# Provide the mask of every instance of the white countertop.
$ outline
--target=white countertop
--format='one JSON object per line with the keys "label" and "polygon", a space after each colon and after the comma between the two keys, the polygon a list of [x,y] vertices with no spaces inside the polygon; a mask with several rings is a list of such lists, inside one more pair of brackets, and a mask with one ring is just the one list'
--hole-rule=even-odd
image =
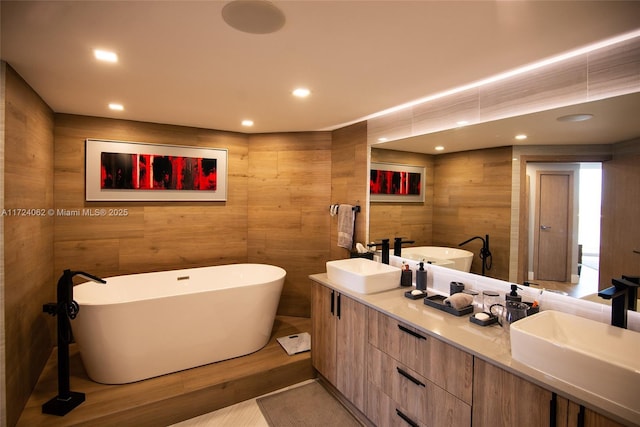
{"label": "white countertop", "polygon": [[405,291],[415,288],[401,287],[387,291],[371,294],[360,294],[344,288],[329,281],[326,272],[309,276],[312,280],[340,292],[365,305],[411,325],[428,335],[434,336],[456,347],[555,393],[585,406],[626,425],[633,426],[640,426],[640,414],[609,400],[604,399],[593,393],[552,377],[512,359],[510,347],[509,334],[498,324],[483,327],[469,321],[470,314],[459,317],[425,305],[422,299],[412,300],[404,296]]}

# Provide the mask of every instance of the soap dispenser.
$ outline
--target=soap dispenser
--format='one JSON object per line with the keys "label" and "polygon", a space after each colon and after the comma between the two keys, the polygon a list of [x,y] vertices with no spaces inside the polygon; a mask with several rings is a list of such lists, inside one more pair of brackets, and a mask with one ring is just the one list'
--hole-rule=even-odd
{"label": "soap dispenser", "polygon": [[419,264],[419,268],[416,272],[416,288],[417,290],[421,290],[426,292],[427,284],[427,272],[424,268],[424,263],[422,260]]}
{"label": "soap dispenser", "polygon": [[513,284],[511,286],[511,291],[510,293],[505,295],[505,300],[508,301],[512,301],[521,302],[522,298],[517,292],[517,289],[520,289],[517,285]]}

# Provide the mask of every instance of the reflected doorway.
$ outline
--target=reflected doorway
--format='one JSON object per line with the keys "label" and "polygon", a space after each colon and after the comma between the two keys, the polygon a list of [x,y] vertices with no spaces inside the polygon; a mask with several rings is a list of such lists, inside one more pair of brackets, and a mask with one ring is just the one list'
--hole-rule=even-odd
{"label": "reflected doorway", "polygon": [[[556,289],[572,296],[579,297],[595,293],[598,288],[600,249],[601,196],[602,176],[602,166],[601,162],[562,163],[532,162],[527,164],[527,175],[529,179],[529,245],[528,280],[547,288]],[[544,262],[544,257],[536,259],[536,252],[534,246],[537,238],[535,234],[542,225],[536,219],[537,199],[536,176],[543,172],[557,173],[568,170],[573,171],[574,177],[572,191],[570,220],[573,225],[573,230],[567,240],[569,248],[562,261],[569,267],[566,280],[544,280],[540,277],[536,277],[535,263],[539,261]]]}

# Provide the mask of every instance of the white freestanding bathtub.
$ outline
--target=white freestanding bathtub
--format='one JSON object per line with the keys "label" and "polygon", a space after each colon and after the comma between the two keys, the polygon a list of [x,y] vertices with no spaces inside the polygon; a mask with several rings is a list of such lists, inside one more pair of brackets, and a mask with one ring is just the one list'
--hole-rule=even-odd
{"label": "white freestanding bathtub", "polygon": [[425,246],[421,247],[410,247],[402,249],[402,257],[416,261],[422,261],[423,259],[427,262],[431,261],[434,264],[466,272],[470,272],[474,253],[463,249],[445,247]]}
{"label": "white freestanding bathtub", "polygon": [[106,285],[90,282],[82,283],[74,288],[74,300],[81,306],[77,318],[71,322],[74,337],[78,345],[85,369],[92,380],[106,384],[120,384],[132,382],[249,354],[263,348],[269,341],[286,273],[281,267],[259,264],[234,264],[227,265],[109,277]]}

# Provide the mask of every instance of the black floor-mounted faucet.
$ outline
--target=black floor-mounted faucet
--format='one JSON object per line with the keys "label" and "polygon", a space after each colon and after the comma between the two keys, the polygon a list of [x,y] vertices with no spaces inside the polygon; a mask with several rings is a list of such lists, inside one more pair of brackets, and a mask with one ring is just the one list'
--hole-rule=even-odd
{"label": "black floor-mounted faucet", "polygon": [[395,238],[394,239],[394,256],[398,256],[399,257],[401,256],[402,244],[412,244],[416,242],[412,240],[406,240],[406,241],[401,237],[397,237]]}
{"label": "black floor-mounted faucet", "polygon": [[485,270],[490,270],[492,266],[492,255],[489,248],[489,235],[487,234],[484,238],[477,236],[471,238],[459,244],[458,246],[462,246],[472,241],[477,239],[481,240],[483,245],[481,249],[479,254],[482,264],[482,275],[485,276]]}
{"label": "black floor-mounted faucet", "polygon": [[611,313],[611,325],[620,327],[627,328],[627,310],[637,311],[637,292],[640,285],[640,277],[623,276],[619,279],[612,279],[613,286],[598,292],[598,296],[608,300],[610,298],[612,302]]}
{"label": "black floor-mounted faucet", "polygon": [[50,303],[42,305],[44,312],[57,317],[58,355],[58,395],[42,405],[42,413],[63,416],[85,401],[85,393],[70,391],[69,366],[69,344],[71,340],[71,332],[70,319],[74,319],[78,314],[79,306],[73,299],[73,277],[77,275],[96,282],[106,284],[105,280],[87,273],[79,271],[73,271],[66,269],[57,284],[57,303]]}

